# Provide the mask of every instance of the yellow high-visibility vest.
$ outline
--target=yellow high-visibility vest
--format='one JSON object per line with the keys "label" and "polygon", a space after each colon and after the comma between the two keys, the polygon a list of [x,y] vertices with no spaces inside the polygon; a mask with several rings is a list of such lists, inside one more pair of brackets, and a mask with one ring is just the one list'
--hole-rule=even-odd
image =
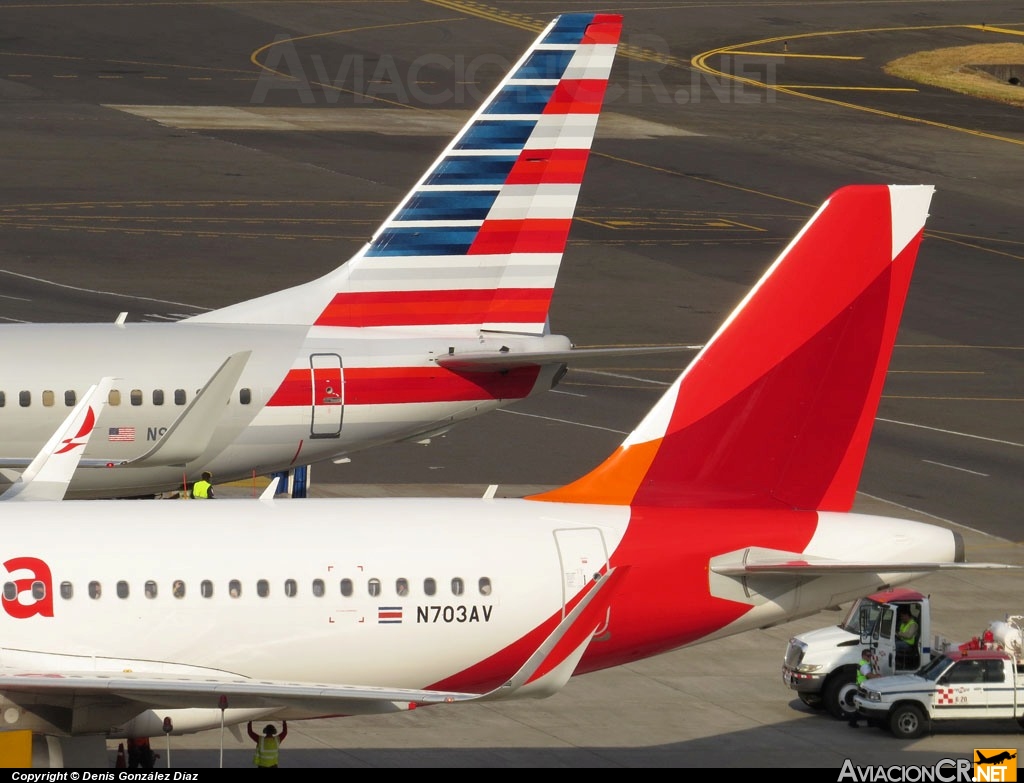
{"label": "yellow high-visibility vest", "polygon": [[258,739],[254,759],[255,765],[259,767],[273,767],[278,765],[279,753],[279,742],[276,736],[265,737],[265,736]]}

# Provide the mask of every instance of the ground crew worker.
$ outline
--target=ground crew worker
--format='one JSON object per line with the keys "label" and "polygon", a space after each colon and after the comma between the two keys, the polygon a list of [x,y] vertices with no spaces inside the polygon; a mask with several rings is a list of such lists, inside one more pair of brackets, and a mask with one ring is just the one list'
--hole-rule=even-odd
{"label": "ground crew worker", "polygon": [[282,720],[282,730],[280,736],[275,736],[277,732],[274,726],[269,724],[264,727],[262,736],[257,735],[253,730],[251,720],[247,725],[247,732],[250,738],[256,742],[256,748],[254,758],[254,764],[258,769],[279,768],[279,747],[287,735],[287,722]]}
{"label": "ground crew worker", "polygon": [[897,649],[911,651],[916,650],[916,643],[919,630],[918,624],[911,614],[908,608],[903,607],[899,610],[898,617],[897,644]]}
{"label": "ground crew worker", "polygon": [[145,737],[142,738],[128,738],[128,769],[134,769],[138,768],[147,769],[153,769],[157,756],[151,748],[149,738]]}
{"label": "ground crew worker", "polygon": [[201,479],[194,484],[192,492],[192,498],[201,499],[214,499],[214,495],[212,483],[212,475],[208,470],[202,473]]}
{"label": "ground crew worker", "polygon": [[[873,650],[870,648],[863,648],[861,658],[858,662],[856,674],[856,684],[858,688],[862,687],[865,681],[870,678],[877,676],[873,663]],[[855,713],[849,720],[849,725],[855,728],[859,727],[858,721],[860,720],[859,714]]]}

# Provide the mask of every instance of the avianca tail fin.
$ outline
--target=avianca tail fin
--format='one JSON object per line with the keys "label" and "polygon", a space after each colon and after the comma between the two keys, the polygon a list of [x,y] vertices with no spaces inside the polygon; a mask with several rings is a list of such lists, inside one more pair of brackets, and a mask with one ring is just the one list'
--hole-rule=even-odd
{"label": "avianca tail fin", "polygon": [[105,377],[89,388],[75,407],[21,475],[0,497],[0,501],[19,501],[62,500],[77,467],[103,407],[106,403],[114,378]]}
{"label": "avianca tail fin", "polygon": [[443,328],[456,334],[492,330],[539,336],[547,332],[548,310],[622,26],[622,16],[586,13],[556,17],[362,249],[345,264],[316,281],[187,319],[200,322],[309,324],[318,327],[358,327]]}
{"label": "avianca tail fin", "polygon": [[613,455],[580,480],[530,499],[586,503],[715,508],[778,508],[835,511],[851,510],[933,191],[931,186],[848,186],[834,193],[821,207],[653,409]]}

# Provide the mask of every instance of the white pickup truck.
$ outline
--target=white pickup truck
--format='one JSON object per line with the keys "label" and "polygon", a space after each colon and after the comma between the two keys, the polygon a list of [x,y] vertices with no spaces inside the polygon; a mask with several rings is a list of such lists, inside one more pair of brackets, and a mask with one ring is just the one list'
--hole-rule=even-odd
{"label": "white pickup truck", "polygon": [[867,680],[853,697],[853,702],[859,714],[871,723],[889,728],[896,737],[908,739],[916,738],[930,731],[933,722],[951,720],[1015,720],[1024,729],[1024,667],[1021,662],[1022,616],[1017,616],[990,626],[991,634],[985,634],[981,649],[974,649],[968,644],[949,650],[915,673],[887,676]]}
{"label": "white pickup truck", "polygon": [[[876,649],[876,664],[878,672],[883,675],[915,672],[942,652],[949,640],[937,635],[933,638],[929,596],[907,588],[897,588],[861,598],[853,604],[841,622],[791,637],[786,650],[782,668],[782,678],[785,685],[796,692],[803,703],[814,709],[826,710],[835,717],[847,720],[855,714],[852,698],[857,689],[856,676],[862,649],[869,646]],[[900,608],[907,608],[919,624],[918,642],[913,651],[898,651],[895,639],[898,628],[896,618]]]}

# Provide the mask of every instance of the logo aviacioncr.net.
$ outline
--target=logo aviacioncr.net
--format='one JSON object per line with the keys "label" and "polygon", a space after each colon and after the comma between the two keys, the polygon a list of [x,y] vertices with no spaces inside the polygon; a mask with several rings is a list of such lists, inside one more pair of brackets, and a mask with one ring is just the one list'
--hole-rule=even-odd
{"label": "logo aviacioncr.net", "polygon": [[1017,749],[989,749],[983,748],[974,750],[974,773],[973,780],[977,782],[988,782],[1005,783],[1017,781]]}

